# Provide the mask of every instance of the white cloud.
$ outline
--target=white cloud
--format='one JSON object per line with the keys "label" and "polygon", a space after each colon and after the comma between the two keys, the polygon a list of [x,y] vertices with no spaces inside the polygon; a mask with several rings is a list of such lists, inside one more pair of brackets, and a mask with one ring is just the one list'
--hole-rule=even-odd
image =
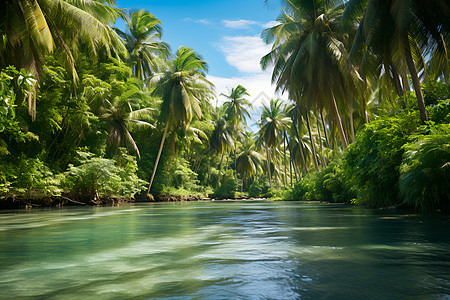
{"label": "white cloud", "polygon": [[251,115],[252,120],[249,124],[256,122],[260,117],[262,104],[269,104],[270,99],[280,98],[284,99],[288,97],[275,92],[275,87],[271,83],[271,76],[272,70],[261,71],[259,59],[271,51],[271,45],[266,45],[259,36],[237,36],[233,37],[224,37],[219,48],[225,56],[226,62],[237,69],[236,75],[227,78],[210,75],[206,76],[215,86],[216,95],[218,96],[218,105],[222,105],[227,100],[224,96],[220,96],[221,93],[228,94],[230,90],[239,84],[245,87],[248,91],[250,95],[247,99],[252,103],[254,109]]}
{"label": "white cloud", "polygon": [[229,94],[230,89],[235,87],[239,84],[245,87],[251,95],[247,98],[254,107],[259,107],[263,104],[268,104],[271,98],[280,98],[279,94],[275,92],[275,86],[271,86],[271,73],[267,72],[262,72],[258,74],[251,74],[227,78],[210,75],[207,76],[208,80],[212,82],[215,86],[215,91],[218,98],[218,104],[220,105],[227,100],[225,96],[220,96],[220,94]]}
{"label": "white cloud", "polygon": [[280,24],[278,21],[270,21],[270,22],[262,24],[261,25],[262,28],[267,29],[265,28],[270,28]]}
{"label": "white cloud", "polygon": [[240,19],[242,20],[224,20],[223,22],[227,28],[240,29],[246,29],[250,28],[251,25],[256,25],[261,23],[259,22],[248,20]]}
{"label": "white cloud", "polygon": [[201,20],[197,20],[193,22],[198,23],[205,25],[213,24],[212,23],[212,22],[208,20],[204,19],[199,19]]}
{"label": "white cloud", "polygon": [[224,43],[220,46],[220,50],[224,53],[227,62],[232,66],[236,68],[241,72],[246,73],[256,73],[261,72],[260,63],[260,59],[265,55],[270,52],[271,46],[264,43],[259,36],[237,36],[235,37],[224,37],[223,40]]}
{"label": "white cloud", "polygon": [[[271,99],[281,98],[285,100],[286,96],[275,92],[275,86],[271,85],[271,72],[261,72],[257,74],[250,74],[238,77],[227,78],[208,75],[207,77],[215,86],[215,91],[218,98],[217,104],[221,105],[228,99],[220,94],[229,94],[230,89],[235,87],[239,84],[245,87],[251,95],[247,98],[253,107],[253,110],[249,110],[251,119],[246,121],[250,127],[250,130],[255,132],[257,130],[256,121],[260,119],[263,104],[268,105]],[[215,106],[217,103],[211,103]]]}
{"label": "white cloud", "polygon": [[183,19],[182,20],[182,21],[187,22],[192,22],[201,24],[205,25],[209,25],[213,23],[213,22],[210,21],[206,19],[203,19],[195,20],[191,18],[185,18]]}

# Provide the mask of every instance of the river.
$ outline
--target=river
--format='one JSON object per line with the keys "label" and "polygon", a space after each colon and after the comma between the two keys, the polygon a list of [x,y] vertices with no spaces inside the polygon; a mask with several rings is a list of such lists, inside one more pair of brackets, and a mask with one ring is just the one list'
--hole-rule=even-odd
{"label": "river", "polygon": [[342,205],[308,204],[293,202],[249,202],[216,201],[143,204],[120,207],[100,207],[49,209],[0,212],[0,299],[262,299],[450,299],[450,216],[423,216],[404,211],[392,210],[373,210]]}

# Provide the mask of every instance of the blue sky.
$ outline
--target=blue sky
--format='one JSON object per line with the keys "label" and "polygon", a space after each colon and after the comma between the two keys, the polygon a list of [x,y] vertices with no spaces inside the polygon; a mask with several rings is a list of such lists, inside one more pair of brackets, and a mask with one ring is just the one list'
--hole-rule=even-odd
{"label": "blue sky", "polygon": [[[265,45],[260,36],[263,29],[274,25],[274,22],[280,11],[280,0],[270,0],[267,5],[264,0],[233,0],[199,1],[177,0],[144,1],[140,0],[128,1],[118,0],[118,8],[145,8],[162,21],[164,31],[163,40],[170,44],[173,52],[181,45],[191,47],[201,54],[209,66],[208,79],[216,85],[216,94],[227,93],[227,90],[240,84],[247,88],[251,94],[249,99],[256,107],[260,107],[262,102],[268,104],[268,99],[276,96],[270,82],[271,70],[263,72],[259,66],[259,59],[270,51],[270,45]],[[219,103],[224,101],[224,97],[219,97]],[[255,118],[261,109],[256,109]]]}

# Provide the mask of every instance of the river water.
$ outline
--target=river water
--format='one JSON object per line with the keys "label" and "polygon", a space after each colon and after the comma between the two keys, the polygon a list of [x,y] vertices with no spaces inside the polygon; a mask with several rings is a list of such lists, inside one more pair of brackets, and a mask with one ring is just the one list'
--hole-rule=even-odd
{"label": "river water", "polygon": [[403,211],[389,210],[372,210],[338,205],[308,204],[292,202],[191,202],[156,204],[140,204],[123,207],[99,207],[54,209],[13,212],[0,212],[0,299],[8,299],[251,299],[450,299],[450,216],[426,217]]}

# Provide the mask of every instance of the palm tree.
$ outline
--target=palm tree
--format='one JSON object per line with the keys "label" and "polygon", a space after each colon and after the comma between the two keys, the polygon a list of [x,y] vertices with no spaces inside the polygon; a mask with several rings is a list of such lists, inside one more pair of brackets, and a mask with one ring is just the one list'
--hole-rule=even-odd
{"label": "palm tree", "polygon": [[129,130],[131,128],[154,128],[154,126],[148,122],[139,119],[146,118],[153,109],[151,108],[146,108],[133,111],[133,110],[129,102],[116,98],[112,103],[106,99],[105,106],[102,110],[101,118],[105,120],[110,125],[109,133],[107,139],[107,144],[116,154],[120,146],[135,152],[139,160],[140,156],[139,150]]}
{"label": "palm tree", "polygon": [[261,118],[258,122],[260,125],[260,138],[264,143],[266,147],[267,158],[269,167],[269,183],[271,187],[271,170],[270,165],[271,161],[270,152],[271,149],[277,149],[281,143],[282,136],[284,131],[288,129],[291,122],[290,118],[286,116],[282,108],[282,101],[279,99],[271,99],[269,107],[263,104],[263,108]]}
{"label": "palm tree", "polygon": [[155,86],[153,94],[162,98],[161,111],[159,121],[160,124],[165,124],[165,126],[159,150],[156,159],[149,186],[148,191],[149,193],[156,173],[156,172],[168,130],[180,127],[186,131],[194,116],[201,117],[202,113],[200,107],[200,102],[207,101],[213,96],[212,83],[207,80],[204,72],[207,72],[207,64],[202,59],[200,55],[190,48],[181,46],[178,50],[174,59],[168,62],[164,72],[155,74],[151,77],[150,84]]}
{"label": "palm tree", "polygon": [[[291,143],[296,140],[297,141],[298,151],[300,155],[302,163],[307,174],[309,171],[308,166],[306,162],[306,155],[300,133],[298,125],[302,119],[302,116],[296,104],[288,106],[286,110],[287,114],[292,120],[291,131],[290,129],[291,135]],[[317,159],[313,157],[316,168],[318,168]],[[292,147],[292,154],[294,155],[297,153],[294,151],[294,147]],[[312,137],[310,134],[310,139],[312,142]],[[310,132],[309,128],[307,132]]]}
{"label": "palm tree", "polygon": [[440,72],[447,72],[449,68],[447,46],[449,42],[450,22],[450,4],[444,0],[425,1],[421,0],[400,1],[394,0],[351,0],[347,3],[343,18],[352,24],[361,19],[352,49],[352,57],[360,49],[362,53],[362,63],[364,68],[367,57],[373,55],[376,59],[377,63],[375,67],[390,75],[397,89],[400,85],[402,90],[408,89],[406,81],[406,69],[410,74],[417,99],[422,123],[428,120],[420,84],[419,76],[416,68],[416,64],[423,70],[425,57],[430,58],[436,68]]}
{"label": "palm tree", "polygon": [[[44,55],[50,53],[57,53],[65,62],[66,67],[72,75],[75,83],[78,79],[75,67],[75,58],[80,45],[87,45],[93,53],[97,54],[101,47],[109,54],[114,51],[117,55],[126,52],[120,39],[108,25],[113,24],[121,12],[114,6],[116,2],[112,0],[104,1],[86,0],[82,1],[70,0],[55,0],[51,1],[41,0],[15,0],[13,1],[4,1],[0,10],[0,70],[12,64],[18,69],[24,68],[34,73],[35,77],[39,80],[44,63]],[[34,120],[36,104],[32,98],[29,102],[29,112]]]}
{"label": "palm tree", "polygon": [[170,54],[169,45],[164,42],[158,41],[162,36],[162,29],[160,20],[159,20],[150,13],[142,9],[138,11],[131,10],[123,17],[126,23],[127,33],[117,28],[113,28],[125,42],[126,48],[129,54],[129,61],[135,76],[140,79],[143,80],[152,75],[157,68],[158,64],[159,58],[165,58]]}
{"label": "palm tree", "polygon": [[246,177],[255,175],[262,170],[261,165],[262,159],[262,155],[256,151],[256,147],[254,138],[252,134],[246,131],[242,146],[242,151],[238,154],[237,161],[237,171],[243,175],[242,183],[242,187],[241,191],[243,191],[245,180]]}
{"label": "palm tree", "polygon": [[216,107],[215,112],[213,112],[212,116],[214,124],[214,129],[211,136],[210,141],[210,150],[214,153],[221,154],[220,162],[218,167],[219,175],[218,184],[220,184],[220,175],[224,154],[232,148],[234,148],[234,142],[232,136],[232,129],[226,119],[225,110],[225,106]]}
{"label": "palm tree", "polygon": [[246,99],[244,97],[249,95],[248,91],[243,86],[239,85],[235,88],[232,88],[228,95],[222,93],[221,95],[229,99],[229,100],[224,103],[227,118],[231,123],[233,127],[234,145],[235,171],[235,179],[237,179],[236,166],[236,143],[239,130],[239,125],[242,123],[246,124],[245,117],[246,115],[250,120],[250,115],[246,107],[253,108],[250,102]]}
{"label": "palm tree", "polygon": [[327,1],[313,0],[291,0],[287,2],[290,13],[283,12],[277,20],[280,24],[266,30],[261,34],[267,43],[273,43],[272,51],[261,59],[261,64],[264,70],[270,65],[274,65],[272,79],[278,90],[288,90],[290,97],[307,111],[311,109],[318,111],[324,110],[332,114],[338,126],[338,130],[345,148],[349,143],[343,126],[343,122],[339,108],[338,100],[344,100],[350,89],[356,88],[357,74],[355,69],[347,63],[348,54],[345,47],[348,36],[340,30],[341,9],[328,10]]}

